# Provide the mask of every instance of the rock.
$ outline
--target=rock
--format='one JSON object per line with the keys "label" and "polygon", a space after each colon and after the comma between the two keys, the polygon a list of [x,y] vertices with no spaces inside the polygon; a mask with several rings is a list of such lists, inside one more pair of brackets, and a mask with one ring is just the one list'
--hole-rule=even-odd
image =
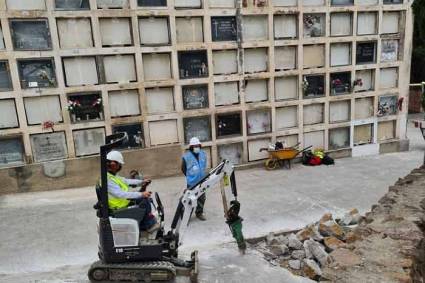
{"label": "rock", "polygon": [[333,220],[332,214],[331,213],[327,213],[323,215],[320,220],[319,223],[327,222],[328,221]]}
{"label": "rock", "polygon": [[353,220],[353,216],[350,214],[348,213],[344,215],[340,220],[339,224],[342,225],[346,226],[350,225],[350,224]]}
{"label": "rock", "polygon": [[303,242],[304,241],[311,238],[317,241],[322,241],[323,239],[323,238],[318,231],[317,227],[314,225],[310,225],[300,231],[296,234],[298,239]]}
{"label": "rock", "polygon": [[277,245],[279,242],[277,238],[274,233],[269,233],[266,237],[266,241],[267,245]]}
{"label": "rock", "polygon": [[292,233],[288,237],[288,246],[293,249],[302,249],[303,247],[303,243],[299,240],[298,239],[296,235]]}
{"label": "rock", "polygon": [[295,250],[291,253],[291,257],[295,259],[301,260],[305,258],[306,256],[306,254],[304,250]]}
{"label": "rock", "polygon": [[360,239],[360,238],[356,233],[352,232],[348,232],[345,236],[345,240],[347,244],[350,244]]}
{"label": "rock", "polygon": [[328,237],[324,238],[324,243],[325,247],[332,251],[338,248],[345,246],[345,243],[342,241],[334,237]]}
{"label": "rock", "polygon": [[354,225],[359,224],[362,220],[363,218],[364,217],[359,214],[355,214],[354,216],[353,214],[353,219],[351,223],[350,224],[350,225]]}
{"label": "rock", "polygon": [[341,248],[334,250],[330,255],[330,256],[333,260],[333,266],[346,267],[348,267],[358,265],[361,263],[361,258],[353,252],[347,249]]}
{"label": "rock", "polygon": [[287,254],[289,250],[287,246],[282,244],[280,245],[273,245],[269,247],[270,250],[274,255],[279,256]]}
{"label": "rock", "polygon": [[321,235],[325,237],[332,236],[333,236],[339,239],[343,239],[344,235],[344,232],[341,226],[336,223],[336,222],[332,220],[330,221],[324,222],[319,224],[319,231]]}
{"label": "rock", "polygon": [[304,245],[305,258],[306,257],[308,259],[312,259],[313,257],[313,255],[309,249],[308,243],[304,242],[303,246]]}
{"label": "rock", "polygon": [[346,226],[351,225],[355,225],[359,223],[361,221],[362,217],[359,213],[357,209],[353,209],[349,211],[351,212],[346,213],[342,219],[340,220],[340,224]]}
{"label": "rock", "polygon": [[287,246],[289,245],[289,241],[288,237],[287,237],[283,235],[280,235],[276,238],[278,239],[280,244],[283,244]]}
{"label": "rock", "polygon": [[289,267],[295,270],[297,270],[301,269],[301,261],[299,260],[289,260],[288,263]]}
{"label": "rock", "polygon": [[317,263],[313,260],[308,259],[304,259],[303,261],[304,265],[303,269],[304,275],[308,277],[313,280],[318,280],[322,274],[322,272],[320,268]]}
{"label": "rock", "polygon": [[312,240],[306,240],[304,243],[305,250],[309,250],[309,251],[313,256],[321,265],[322,267],[328,265],[331,261],[331,259],[328,254],[325,250],[319,243]]}

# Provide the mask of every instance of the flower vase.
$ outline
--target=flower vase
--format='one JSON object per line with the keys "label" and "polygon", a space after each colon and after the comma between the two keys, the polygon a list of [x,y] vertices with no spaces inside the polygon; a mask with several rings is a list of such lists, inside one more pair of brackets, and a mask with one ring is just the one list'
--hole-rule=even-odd
{"label": "flower vase", "polygon": [[75,113],[71,113],[71,122],[74,123],[76,122],[76,114]]}
{"label": "flower vase", "polygon": [[103,112],[99,112],[99,114],[100,120],[104,120],[104,116]]}

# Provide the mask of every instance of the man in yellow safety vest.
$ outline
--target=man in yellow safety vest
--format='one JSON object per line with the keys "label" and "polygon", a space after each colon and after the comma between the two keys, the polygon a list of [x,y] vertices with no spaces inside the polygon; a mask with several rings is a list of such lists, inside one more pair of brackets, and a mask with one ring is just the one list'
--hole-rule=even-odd
{"label": "man in yellow safety vest", "polygon": [[124,159],[121,153],[118,151],[113,150],[107,154],[107,162],[108,194],[108,203],[109,209],[113,211],[127,207],[131,205],[138,205],[146,211],[140,226],[140,230],[150,230],[157,222],[151,211],[151,201],[150,203],[151,192],[147,191],[139,192],[133,192],[129,191],[129,186],[134,185],[143,187],[151,182],[149,180],[145,181],[138,179],[127,179],[122,177],[117,174],[122,168],[124,164]]}

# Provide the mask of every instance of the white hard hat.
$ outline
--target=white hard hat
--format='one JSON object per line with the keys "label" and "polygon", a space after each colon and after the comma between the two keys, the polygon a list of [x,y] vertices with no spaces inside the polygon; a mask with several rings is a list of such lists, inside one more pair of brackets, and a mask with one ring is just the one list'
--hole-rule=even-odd
{"label": "white hard hat", "polygon": [[122,154],[118,151],[112,150],[114,151],[110,151],[107,155],[107,160],[112,161],[118,162],[119,164],[123,165],[124,163],[124,159]]}
{"label": "white hard hat", "polygon": [[199,139],[199,138],[196,137],[192,137],[190,140],[190,144],[188,145],[193,146],[201,145],[201,143]]}

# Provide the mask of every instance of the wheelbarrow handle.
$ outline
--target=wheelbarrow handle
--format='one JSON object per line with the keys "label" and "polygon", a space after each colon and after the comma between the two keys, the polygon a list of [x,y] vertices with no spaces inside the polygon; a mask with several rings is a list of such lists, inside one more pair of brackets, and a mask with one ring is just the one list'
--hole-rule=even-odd
{"label": "wheelbarrow handle", "polygon": [[300,153],[302,153],[310,149],[311,148],[313,147],[311,146],[305,148],[300,151],[298,151],[298,155]]}

